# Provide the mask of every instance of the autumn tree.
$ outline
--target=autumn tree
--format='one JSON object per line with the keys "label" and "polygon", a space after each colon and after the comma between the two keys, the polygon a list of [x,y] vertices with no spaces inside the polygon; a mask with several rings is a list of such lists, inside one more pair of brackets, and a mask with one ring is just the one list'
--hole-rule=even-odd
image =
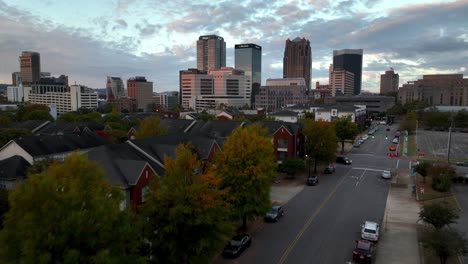
{"label": "autumn tree", "polygon": [[[25,118],[25,115],[31,113],[29,112],[37,111],[41,111],[41,113],[44,111],[48,113],[50,112],[50,108],[46,105],[38,104],[19,104],[16,113],[16,120],[20,121],[23,120],[30,120]],[[37,114],[33,114],[33,116],[35,115]]]}
{"label": "autumn tree", "polygon": [[430,224],[436,229],[441,229],[453,223],[456,223],[456,221],[459,217],[457,209],[450,205],[446,202],[436,202],[432,203],[424,204],[424,205],[419,214],[419,219],[426,223]]}
{"label": "autumn tree", "polygon": [[348,116],[341,117],[335,121],[335,125],[336,135],[342,146],[341,153],[344,153],[344,145],[346,140],[354,140],[357,135],[358,135],[359,131],[357,124],[352,122],[351,117],[350,115]]}
{"label": "autumn tree", "polygon": [[135,138],[142,138],[155,136],[167,134],[167,129],[161,124],[161,120],[159,117],[155,116],[151,116],[144,119],[140,122],[140,130],[135,134]]}
{"label": "autumn tree", "polygon": [[216,171],[223,181],[222,186],[227,192],[228,201],[232,206],[234,219],[242,219],[244,228],[246,227],[248,218],[252,218],[259,215],[263,215],[269,208],[271,204],[270,195],[271,182],[276,175],[276,165],[274,148],[266,129],[261,128],[258,124],[253,124],[246,127],[240,127],[234,130],[232,134],[226,139],[222,149],[216,154]]}
{"label": "autumn tree", "polygon": [[304,134],[306,138],[305,143],[305,154],[310,157],[314,160],[314,173],[317,173],[317,164],[322,163],[327,164],[334,161],[336,156],[337,139],[334,124],[332,123],[320,120],[318,121],[309,120],[305,120]]}
{"label": "autumn tree", "polygon": [[146,227],[147,238],[150,242],[155,259],[154,263],[209,263],[218,250],[220,245],[232,234],[233,230],[229,217],[229,208],[225,202],[226,191],[220,189],[221,180],[210,169],[200,173],[201,164],[197,160],[197,156],[192,150],[191,145],[179,145],[176,150],[174,158],[165,157],[165,176],[152,180],[143,211]]}
{"label": "autumn tree", "polygon": [[0,233],[0,263],[135,263],[140,258],[133,254],[139,238],[130,220],[130,213],[120,210],[119,205],[124,198],[121,189],[113,187],[103,179],[103,172],[96,163],[89,162],[86,157],[75,153],[70,156],[61,164],[52,164],[47,170],[40,174],[29,175],[27,179],[9,194],[10,209],[5,216],[4,223],[4,228]]}
{"label": "autumn tree", "polygon": [[422,240],[423,246],[429,249],[435,253],[439,258],[440,264],[446,264],[449,258],[453,256],[464,255],[468,253],[467,246],[467,242],[463,236],[458,232],[453,229],[445,228],[443,229],[426,229],[423,233]]}
{"label": "autumn tree", "polygon": [[403,118],[400,123],[400,130],[407,130],[409,134],[416,130],[416,127],[417,117],[415,112],[408,112]]}
{"label": "autumn tree", "polygon": [[431,187],[435,190],[439,191],[440,192],[446,192],[450,190],[452,182],[452,180],[456,175],[456,173],[453,167],[446,163],[442,163],[440,164],[436,164],[431,166],[429,172],[428,170],[428,174],[432,179]]}

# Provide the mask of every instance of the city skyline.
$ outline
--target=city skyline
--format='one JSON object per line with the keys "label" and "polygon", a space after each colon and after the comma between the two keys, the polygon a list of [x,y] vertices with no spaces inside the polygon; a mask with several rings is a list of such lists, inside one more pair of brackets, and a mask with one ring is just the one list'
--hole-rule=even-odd
{"label": "city skyline", "polygon": [[468,57],[468,28],[461,26],[468,23],[464,15],[468,10],[468,3],[464,1],[402,1],[276,1],[265,3],[258,1],[247,1],[215,3],[202,1],[195,4],[185,1],[173,1],[156,5],[149,1],[135,1],[64,3],[52,0],[43,2],[0,0],[0,83],[11,83],[11,73],[19,71],[19,56],[22,51],[35,51],[41,53],[41,67],[56,76],[63,74],[68,75],[71,83],[77,83],[96,88],[105,88],[107,76],[118,76],[125,80],[133,76],[144,76],[154,83],[155,92],[178,90],[179,70],[196,68],[196,42],[199,36],[215,34],[223,37],[226,42],[226,66],[234,66],[234,44],[253,43],[262,46],[262,85],[269,78],[281,78],[283,69],[282,64],[285,39],[299,37],[310,39],[312,51],[312,83],[328,84],[328,68],[333,59],[333,50],[348,49],[364,49],[362,90],[379,91],[381,74],[392,67],[400,74],[400,86],[407,81],[420,79],[423,74],[468,73],[465,62]]}

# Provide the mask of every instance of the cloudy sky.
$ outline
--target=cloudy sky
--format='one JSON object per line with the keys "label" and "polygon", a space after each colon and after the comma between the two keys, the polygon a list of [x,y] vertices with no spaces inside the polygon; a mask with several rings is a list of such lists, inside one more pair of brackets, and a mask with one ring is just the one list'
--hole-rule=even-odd
{"label": "cloudy sky", "polygon": [[312,82],[328,83],[328,67],[332,60],[332,53],[334,49],[355,48],[364,48],[363,89],[378,92],[381,73],[392,67],[400,74],[400,84],[419,78],[424,74],[445,73],[468,73],[468,1],[400,0],[235,0],[231,1],[149,0],[0,0],[0,83],[11,83],[11,73],[19,70],[18,55],[24,50],[40,52],[42,70],[56,75],[65,74],[69,76],[70,81],[96,88],[105,87],[106,76],[120,76],[125,79],[131,76],[145,76],[154,83],[154,91],[178,90],[178,70],[196,67],[196,41],[200,35],[216,34],[225,38],[227,49],[227,66],[234,66],[234,44],[253,43],[263,46],[262,77],[264,83],[267,78],[281,78],[284,47],[286,38],[304,37],[310,40],[313,54]]}

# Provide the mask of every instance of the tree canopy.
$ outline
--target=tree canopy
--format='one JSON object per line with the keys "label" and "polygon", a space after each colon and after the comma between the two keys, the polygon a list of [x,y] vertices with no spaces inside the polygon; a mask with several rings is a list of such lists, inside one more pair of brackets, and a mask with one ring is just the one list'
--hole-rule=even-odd
{"label": "tree canopy", "polygon": [[336,157],[337,139],[335,129],[333,123],[327,122],[321,120],[317,121],[309,120],[305,120],[304,134],[306,138],[305,143],[305,154],[310,157],[314,160],[314,172],[317,173],[317,167],[318,163],[322,163],[327,164],[334,161]]}
{"label": "tree canopy", "polygon": [[221,150],[217,152],[216,159],[216,172],[222,179],[222,186],[227,192],[228,201],[232,206],[234,219],[243,219],[243,226],[246,227],[247,219],[255,216],[262,215],[270,208],[271,203],[269,195],[272,181],[276,175],[276,161],[274,148],[266,129],[262,128],[255,123],[244,128],[242,127],[235,129],[231,135],[227,138]]}
{"label": "tree canopy", "polygon": [[431,224],[435,229],[440,229],[453,223],[456,223],[456,219],[458,219],[458,214],[457,209],[450,205],[446,202],[433,202],[435,203],[424,204],[424,205],[419,214],[419,219],[426,223]]}
{"label": "tree canopy", "polygon": [[233,231],[229,216],[229,206],[225,202],[226,191],[219,188],[221,182],[211,169],[198,174],[201,165],[197,160],[197,156],[192,151],[190,145],[178,145],[174,158],[165,157],[165,163],[166,171],[164,176],[152,181],[144,206],[144,215],[147,220],[146,234],[151,234],[148,238],[152,243],[156,263],[209,263],[219,249],[219,245],[231,235]]}
{"label": "tree canopy", "polygon": [[89,162],[86,157],[75,153],[65,159],[63,164],[53,163],[47,170],[40,174],[29,175],[25,182],[19,185],[9,194],[10,209],[5,216],[4,223],[4,228],[0,233],[0,262],[5,263],[131,263],[140,260],[133,253],[137,244],[138,232],[134,232],[129,213],[118,208],[123,198],[122,192],[103,179],[103,173],[96,163]]}
{"label": "tree canopy", "polygon": [[149,116],[151,117],[147,117],[140,122],[140,129],[135,135],[136,138],[142,138],[155,136],[167,134],[167,130],[166,128],[162,126],[160,117],[155,116]]}
{"label": "tree canopy", "polygon": [[11,140],[14,139],[21,138],[19,137],[31,136],[32,134],[30,130],[19,128],[0,128],[0,147],[4,146],[7,143]]}
{"label": "tree canopy", "polygon": [[433,251],[439,258],[441,264],[446,264],[449,257],[461,255],[468,253],[467,247],[467,243],[463,236],[455,230],[446,228],[440,229],[426,230],[423,234],[422,240],[424,247],[425,247]]}
{"label": "tree canopy", "polygon": [[343,154],[344,150],[344,144],[346,140],[354,140],[358,134],[359,130],[357,124],[353,123],[351,119],[351,116],[344,116],[346,117],[341,117],[335,121],[335,125],[336,135],[338,139],[341,143],[342,145],[342,149],[341,151]]}
{"label": "tree canopy", "polygon": [[303,160],[299,158],[286,158],[288,159],[284,160],[282,165],[281,166],[281,170],[285,173],[293,177],[298,173],[303,172],[305,167],[304,160]]}
{"label": "tree canopy", "polygon": [[50,115],[49,111],[41,110],[33,110],[33,111],[25,113],[23,117],[23,120],[45,120],[52,121],[54,120],[52,116]]}

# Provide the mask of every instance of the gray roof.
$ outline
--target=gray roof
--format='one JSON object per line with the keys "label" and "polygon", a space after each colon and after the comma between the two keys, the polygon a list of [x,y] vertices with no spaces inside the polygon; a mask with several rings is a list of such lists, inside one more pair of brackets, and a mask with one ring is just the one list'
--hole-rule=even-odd
{"label": "gray roof", "polygon": [[92,132],[85,132],[78,134],[50,135],[44,135],[32,136],[21,138],[13,140],[26,151],[34,157],[56,154],[68,152],[83,149],[87,149],[99,146],[105,143],[103,139],[96,134]]}
{"label": "gray roof", "polygon": [[306,103],[302,104],[298,104],[291,106],[290,106],[285,109],[307,110],[310,110],[310,108],[322,108],[333,105],[331,104],[325,104],[309,103]]}
{"label": "gray roof", "polygon": [[118,185],[127,188],[135,184],[144,166],[148,163],[158,175],[162,175],[164,173],[164,169],[157,164],[153,162],[144,155],[135,149],[127,143],[104,145],[87,152],[88,159],[95,161],[104,169],[104,177],[114,185]]}
{"label": "gray roof", "polygon": [[319,109],[316,111],[329,111],[332,109],[336,109],[339,111],[349,111],[353,112],[357,109],[359,109],[360,108],[353,105],[339,104],[335,104],[333,105],[328,105],[325,107]]}
{"label": "gray roof", "polygon": [[161,119],[161,125],[167,129],[168,134],[177,133],[181,133],[185,131],[194,121],[195,120],[181,119]]}
{"label": "gray roof", "polygon": [[15,180],[19,178],[21,179],[25,177],[27,172],[27,169],[31,166],[23,157],[15,155],[9,158],[2,160],[0,160],[0,178],[7,180]]}
{"label": "gray roof", "polygon": [[291,134],[295,134],[296,135],[303,130],[303,123],[294,123],[278,121],[257,121],[259,122],[255,122],[260,126],[268,129],[268,132],[271,137],[275,131],[276,132],[281,126],[282,126],[286,128]]}
{"label": "gray roof", "polygon": [[222,140],[228,137],[237,128],[243,126],[244,122],[240,121],[236,121],[228,120],[230,121],[220,120],[212,120],[208,121],[199,121],[187,132],[191,135],[195,135],[202,136]]}
{"label": "gray roof", "polygon": [[35,133],[37,129],[41,128],[41,127],[45,126],[50,123],[50,121],[44,120],[26,120],[28,121],[24,121],[13,123],[11,127],[25,129],[30,131],[33,133]]}
{"label": "gray roof", "polygon": [[279,111],[272,113],[268,114],[271,116],[293,116],[297,117],[298,115],[298,113],[294,111],[288,110],[281,110],[283,111]]}
{"label": "gray roof", "polygon": [[83,132],[85,128],[88,128],[90,131],[103,130],[105,126],[103,125],[96,124],[87,122],[76,122],[62,121],[58,121],[56,122],[52,122],[43,127],[36,132],[36,134],[55,135],[62,134],[77,133],[76,129],[78,129],[78,133]]}

